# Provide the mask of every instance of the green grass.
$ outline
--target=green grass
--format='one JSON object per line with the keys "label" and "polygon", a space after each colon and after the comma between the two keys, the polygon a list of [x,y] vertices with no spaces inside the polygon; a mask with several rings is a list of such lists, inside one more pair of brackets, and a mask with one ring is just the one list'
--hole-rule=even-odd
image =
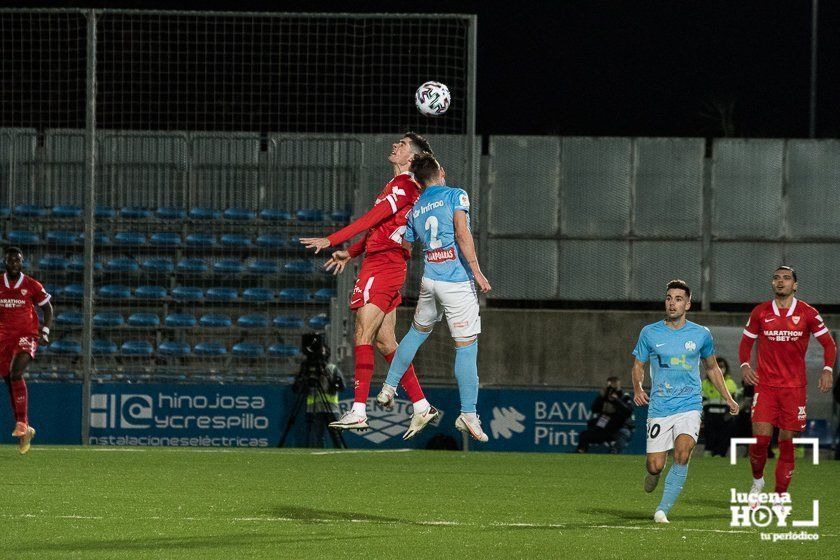
{"label": "green grass", "polygon": [[698,558],[829,558],[840,551],[840,462],[825,461],[817,467],[799,459],[793,485],[795,504],[818,497],[822,505],[819,542],[762,543],[758,530],[729,528],[729,487],[749,484],[748,465],[729,466],[727,459],[694,458],[685,489],[671,516],[671,526],[654,526],[650,519],[661,495],[661,486],[651,496],[642,492],[643,458],[638,456],[428,452],[346,452],[319,454],[303,450],[253,450],[105,449],[35,446],[27,456],[19,457],[12,446],[0,447],[2,478],[0,558],[131,558],[251,559],[262,558],[581,558]]}

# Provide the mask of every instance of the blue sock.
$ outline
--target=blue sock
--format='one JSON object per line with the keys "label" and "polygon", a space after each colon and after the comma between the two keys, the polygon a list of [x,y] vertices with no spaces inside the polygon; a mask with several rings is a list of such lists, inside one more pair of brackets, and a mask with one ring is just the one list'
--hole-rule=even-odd
{"label": "blue sock", "polygon": [[432,331],[424,332],[419,331],[412,325],[408,332],[400,342],[391,364],[389,370],[385,383],[397,388],[402,377],[412,362],[419,348],[426,340]]}
{"label": "blue sock", "polygon": [[656,510],[661,510],[667,515],[682,491],[687,475],[688,465],[682,465],[674,463],[670,468],[666,477],[662,500]]}
{"label": "blue sock", "polygon": [[478,395],[479,382],[477,368],[477,360],[478,344],[477,341],[468,346],[456,348],[455,368],[455,374],[459,389],[462,413],[475,413]]}

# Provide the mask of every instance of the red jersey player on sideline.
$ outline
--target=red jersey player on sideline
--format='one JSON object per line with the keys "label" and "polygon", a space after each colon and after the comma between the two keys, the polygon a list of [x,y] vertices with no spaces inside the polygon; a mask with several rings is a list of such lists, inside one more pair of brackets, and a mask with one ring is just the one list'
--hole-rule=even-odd
{"label": "red jersey player on sideline", "polygon": [[[34,358],[39,343],[47,343],[53,316],[53,309],[50,301],[51,297],[39,282],[22,274],[23,255],[20,249],[9,246],[5,251],[5,272],[0,283],[0,372],[9,390],[16,425],[12,436],[19,438],[19,453],[24,454],[29,450],[31,441],[36,431],[28,424],[28,399],[27,388],[23,376],[30,362]],[[43,308],[44,326],[40,327],[35,305]]]}
{"label": "red jersey player on sideline", "polygon": [[[752,496],[762,492],[764,485],[763,474],[774,426],[779,428],[779,457],[775,473],[776,482],[775,493],[787,492],[794,469],[794,449],[792,438],[806,428],[806,392],[807,386],[805,356],[811,333],[824,348],[824,366],[818,385],[821,392],[829,392],[833,383],[833,368],[836,357],[836,345],[817,310],[793,296],[798,287],[796,270],[788,266],[781,266],[775,270],[771,283],[775,296],[773,300],[759,304],[752,310],[739,347],[739,357],[745,383],[756,385],[752,408],[752,430],[757,442],[749,447],[750,460],[753,474]],[[756,371],[750,365],[751,350],[757,339],[758,345]]]}
{"label": "red jersey player on sideline", "polygon": [[[361,233],[365,233],[364,237],[346,250],[335,251],[324,268],[334,269],[334,275],[342,272],[350,258],[366,253],[350,299],[350,309],[356,311],[355,332],[355,393],[353,407],[329,427],[340,429],[367,429],[366,403],[374,366],[373,343],[390,365],[398,346],[395,335],[396,308],[401,302],[400,290],[405,282],[409,253],[402,245],[407,216],[420,194],[421,188],[408,170],[414,154],[431,151],[428,141],[416,133],[408,132],[394,144],[388,159],[394,168],[395,177],[384,187],[371,210],[344,228],[324,238],[300,238],[302,244],[317,251],[339,245]],[[439,414],[426,400],[413,368],[411,365],[400,381],[414,405],[414,412],[409,430],[413,437]]]}

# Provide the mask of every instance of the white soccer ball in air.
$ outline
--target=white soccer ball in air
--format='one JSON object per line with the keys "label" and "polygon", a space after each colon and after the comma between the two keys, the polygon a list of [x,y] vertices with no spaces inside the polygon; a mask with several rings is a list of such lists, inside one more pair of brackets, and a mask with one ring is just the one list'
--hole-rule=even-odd
{"label": "white soccer ball in air", "polygon": [[430,117],[435,117],[443,115],[449,108],[451,100],[451,96],[447,86],[439,82],[429,81],[422,84],[417,90],[415,96],[415,103],[418,110],[424,115]]}

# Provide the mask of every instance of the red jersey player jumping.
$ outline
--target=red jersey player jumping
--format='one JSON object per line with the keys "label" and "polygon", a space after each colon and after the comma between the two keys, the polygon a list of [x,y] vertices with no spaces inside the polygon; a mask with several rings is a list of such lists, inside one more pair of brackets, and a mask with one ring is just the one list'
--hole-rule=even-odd
{"label": "red jersey player jumping", "polygon": [[[0,372],[8,387],[16,423],[12,436],[19,438],[19,453],[24,454],[29,450],[31,441],[36,431],[28,424],[28,399],[27,388],[23,376],[30,362],[34,358],[39,343],[47,343],[53,316],[53,309],[50,301],[51,297],[39,282],[22,273],[23,255],[20,249],[9,246],[5,251],[5,272],[0,283]],[[35,304],[43,308],[44,326],[39,327],[39,320],[35,308]]]}
{"label": "red jersey player jumping", "polygon": [[[401,246],[407,217],[420,194],[421,187],[408,170],[414,154],[431,151],[428,141],[416,133],[408,132],[393,145],[388,160],[392,164],[395,175],[378,196],[372,209],[346,227],[324,238],[301,238],[301,243],[317,251],[339,245],[364,232],[364,237],[346,250],[335,251],[325,266],[336,274],[341,273],[350,259],[365,253],[364,259],[350,299],[350,309],[356,311],[355,332],[355,393],[353,407],[329,427],[340,429],[367,429],[366,403],[374,367],[374,343],[390,365],[398,346],[395,335],[396,308],[401,302],[400,290],[405,282],[409,252]],[[439,413],[425,398],[413,368],[410,365],[400,382],[413,403],[414,411],[411,424],[404,438],[409,439],[421,431]]]}
{"label": "red jersey player jumping", "polygon": [[[793,296],[798,288],[796,271],[790,266],[781,266],[775,270],[771,284],[776,298],[758,305],[753,309],[743,334],[739,349],[739,357],[745,383],[756,385],[752,408],[752,430],[757,442],[748,448],[754,478],[750,496],[761,493],[764,487],[763,474],[774,426],[779,428],[779,456],[775,473],[775,493],[786,493],[794,470],[794,449],[792,438],[806,428],[806,393],[807,386],[805,356],[811,333],[824,348],[824,366],[818,385],[821,392],[829,392],[833,383],[833,368],[836,357],[836,345],[817,310]],[[750,365],[751,350],[757,339],[758,345],[756,371]]]}

